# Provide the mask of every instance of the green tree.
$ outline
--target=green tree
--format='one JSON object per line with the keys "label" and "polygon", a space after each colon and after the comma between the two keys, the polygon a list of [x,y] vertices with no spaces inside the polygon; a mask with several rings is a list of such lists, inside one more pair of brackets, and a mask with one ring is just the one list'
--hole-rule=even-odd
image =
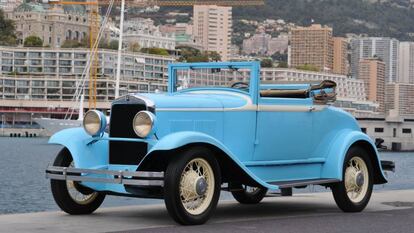
{"label": "green tree", "polygon": [[43,46],[43,42],[42,39],[37,36],[31,35],[33,36],[28,36],[24,41],[24,47],[41,47]]}
{"label": "green tree", "polygon": [[139,52],[140,50],[140,45],[136,42],[131,44],[130,44],[128,48],[129,51],[134,52]]}
{"label": "green tree", "polygon": [[212,61],[216,62],[221,61],[221,56],[218,52],[214,51],[210,51],[209,53],[208,51],[208,56],[210,61]]}
{"label": "green tree", "polygon": [[144,48],[140,50],[142,51],[140,52],[151,54],[157,55],[168,56],[169,54],[167,50],[162,48]]}
{"label": "green tree", "polygon": [[113,50],[117,50],[119,45],[119,41],[117,40],[111,40],[109,43],[108,48]]}
{"label": "green tree", "polygon": [[301,70],[312,71],[319,72],[320,70],[319,68],[314,65],[310,64],[303,64],[305,65],[301,65],[294,68]]}
{"label": "green tree", "polygon": [[268,58],[261,60],[261,67],[270,68],[274,67],[273,66],[273,60]]}
{"label": "green tree", "polygon": [[279,62],[277,67],[280,68],[288,68],[288,63],[285,61],[281,61],[283,62]]}
{"label": "green tree", "polygon": [[88,47],[88,46],[84,39],[80,42],[76,40],[65,40],[61,46],[61,48],[82,48],[80,47],[84,48]]}
{"label": "green tree", "polygon": [[5,19],[4,13],[3,10],[0,9],[0,45],[5,45],[7,46],[16,45],[16,41],[15,28],[13,23],[11,20]]}

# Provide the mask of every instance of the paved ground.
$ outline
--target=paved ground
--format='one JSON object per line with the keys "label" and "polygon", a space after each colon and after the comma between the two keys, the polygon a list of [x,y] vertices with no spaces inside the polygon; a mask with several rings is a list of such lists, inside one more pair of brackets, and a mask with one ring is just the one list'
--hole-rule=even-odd
{"label": "paved ground", "polygon": [[137,206],[101,209],[91,216],[71,216],[58,212],[49,212],[28,214],[6,215],[0,215],[0,232],[143,232],[147,233],[156,232],[247,232],[281,232],[285,233],[294,232],[328,232],[333,233],[337,232],[390,233],[396,232],[409,233],[414,232],[414,190],[404,190],[402,191],[391,191],[375,193],[368,207],[363,213],[347,214],[340,212],[337,208],[330,193],[308,194],[299,194],[292,197],[274,197],[265,199],[263,203],[253,206],[244,206],[231,201],[224,201],[220,203],[214,216],[206,225],[200,226],[184,227],[176,225],[169,217],[163,205],[149,206]]}

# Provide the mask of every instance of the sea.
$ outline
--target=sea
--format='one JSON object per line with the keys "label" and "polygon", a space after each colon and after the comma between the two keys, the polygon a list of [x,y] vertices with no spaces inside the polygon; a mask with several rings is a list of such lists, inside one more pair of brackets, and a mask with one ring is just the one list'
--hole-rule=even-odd
{"label": "sea", "polygon": [[[45,169],[48,164],[52,163],[57,153],[61,150],[61,146],[51,145],[47,144],[48,138],[14,138],[0,137],[0,214],[26,213],[58,210],[51,194],[49,181],[45,177]],[[380,191],[385,190],[414,189],[414,152],[400,153],[381,152],[380,156],[382,160],[391,160],[396,162],[396,169],[395,173],[387,173],[389,183],[384,185],[376,186],[375,189]],[[108,196],[102,206],[106,207],[157,204],[163,203],[163,200],[142,199]],[[299,192],[320,192],[326,190],[317,186],[311,186],[305,189],[294,190],[294,193]],[[223,192],[220,199],[229,199],[232,197],[228,193]]]}

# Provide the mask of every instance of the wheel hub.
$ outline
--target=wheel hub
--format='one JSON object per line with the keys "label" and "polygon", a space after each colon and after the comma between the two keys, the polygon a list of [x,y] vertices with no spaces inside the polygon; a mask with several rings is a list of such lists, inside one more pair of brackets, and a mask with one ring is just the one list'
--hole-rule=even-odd
{"label": "wheel hub", "polygon": [[355,178],[355,184],[358,188],[362,187],[362,186],[364,183],[364,177],[363,173],[359,171],[359,172],[356,173]]}
{"label": "wheel hub", "polygon": [[206,178],[200,177],[198,177],[195,183],[195,191],[197,194],[197,195],[201,196],[205,194],[206,193],[208,184],[207,183],[205,179]]}

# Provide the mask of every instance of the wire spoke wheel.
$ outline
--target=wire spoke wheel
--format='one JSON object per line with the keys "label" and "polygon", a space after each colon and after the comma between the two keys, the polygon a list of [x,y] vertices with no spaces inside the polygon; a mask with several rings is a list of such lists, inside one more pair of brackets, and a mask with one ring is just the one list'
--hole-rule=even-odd
{"label": "wire spoke wheel", "polygon": [[180,183],[180,198],[183,206],[189,213],[193,215],[197,215],[203,213],[208,207],[213,197],[214,191],[215,182],[212,168],[206,160],[199,158],[190,161],[186,166],[181,176]]}
{"label": "wire spoke wheel", "polygon": [[164,200],[168,211],[171,217],[177,222],[184,225],[196,225],[206,223],[216,208],[219,199],[221,188],[221,173],[220,166],[213,153],[207,147],[201,146],[195,146],[186,149],[179,152],[177,156],[169,163],[165,173],[164,184]]}
{"label": "wire spoke wheel", "polygon": [[[66,180],[55,180],[51,179],[51,189],[53,197],[56,203],[60,208],[60,209],[69,214],[76,215],[89,214],[94,212],[101,205],[105,198],[105,194],[100,193],[93,190],[82,185],[77,182]],[[55,160],[53,165],[60,167],[74,167],[74,164],[72,156],[70,152],[66,147],[60,151]]]}
{"label": "wire spoke wheel", "polygon": [[[98,195],[97,191],[90,194],[84,194],[77,189],[76,184],[74,181],[67,180],[66,183],[67,188],[69,196],[73,199],[72,200],[81,205],[86,205],[94,201]],[[74,165],[73,161],[72,161],[69,167],[74,167]]]}
{"label": "wire spoke wheel", "polygon": [[348,197],[351,201],[357,203],[361,201],[365,196],[368,190],[368,168],[365,162],[359,157],[354,157],[348,162],[347,167],[345,173],[345,186]]}
{"label": "wire spoke wheel", "polygon": [[365,149],[357,146],[349,148],[343,164],[343,178],[341,182],[336,183],[331,186],[332,191],[335,201],[339,208],[345,212],[359,212],[366,208],[372,194],[374,179],[373,172],[374,170],[370,155]]}

